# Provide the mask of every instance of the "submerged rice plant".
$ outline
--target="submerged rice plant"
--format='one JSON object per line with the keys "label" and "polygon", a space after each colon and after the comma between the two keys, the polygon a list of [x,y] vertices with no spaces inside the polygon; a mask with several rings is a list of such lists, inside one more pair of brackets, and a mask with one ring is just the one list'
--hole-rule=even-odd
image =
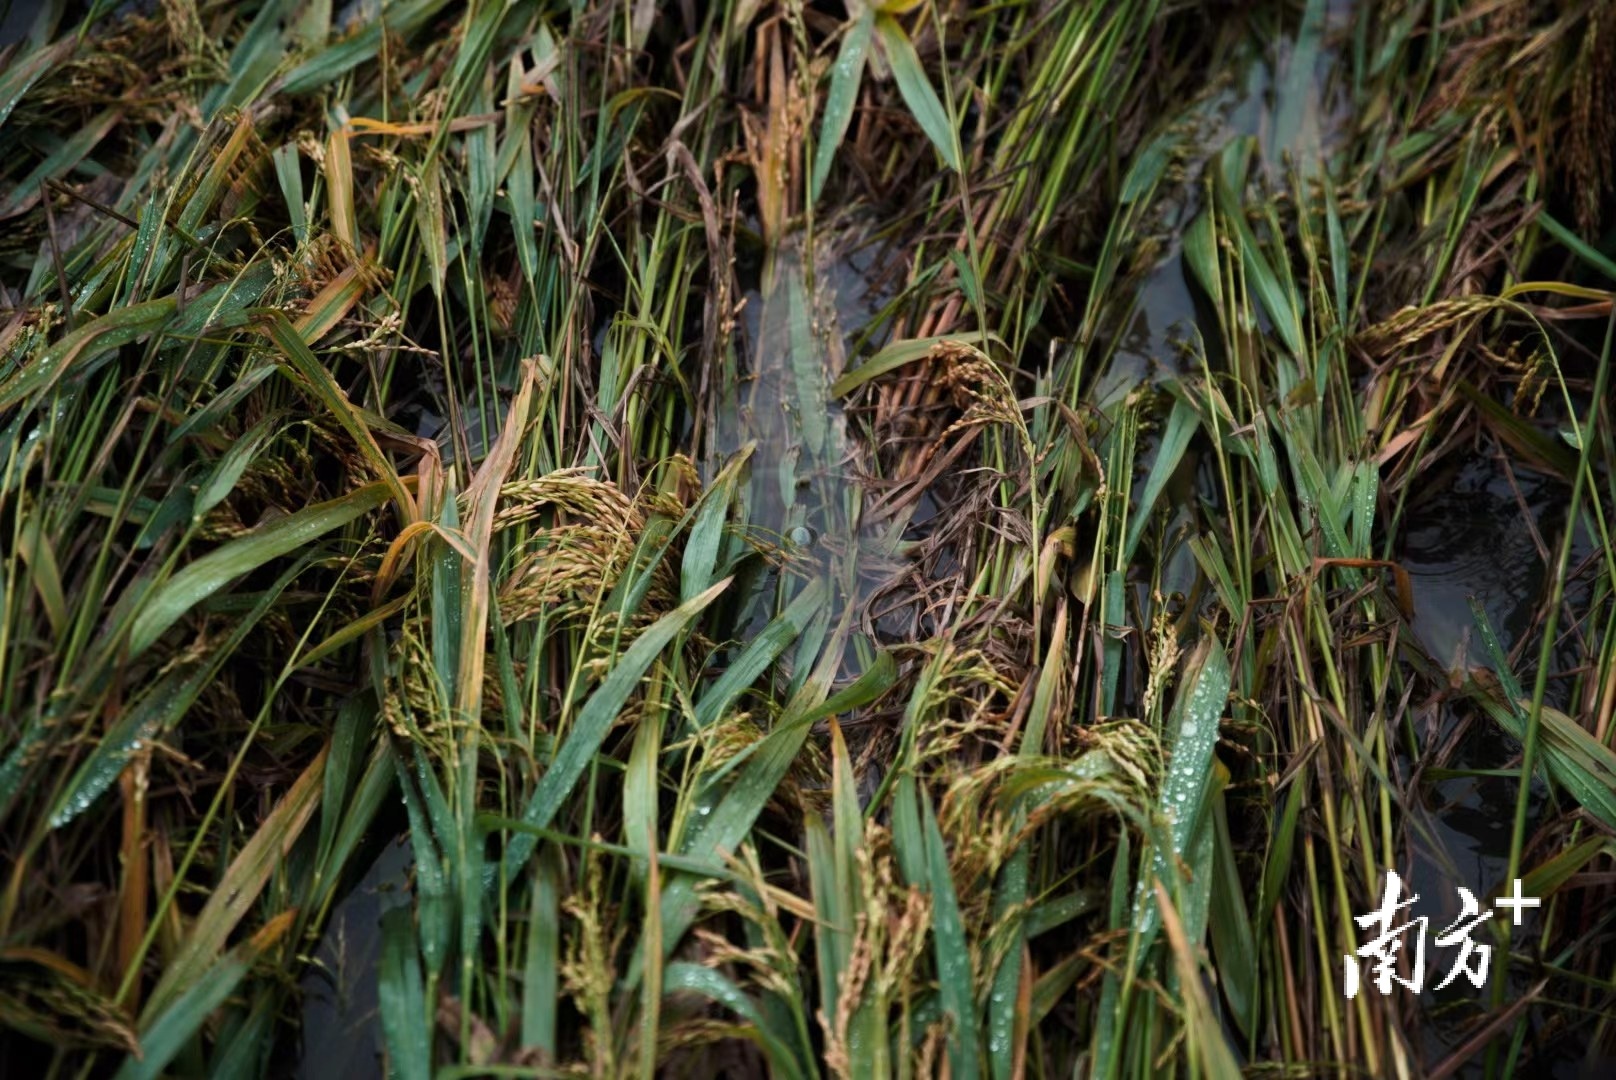
{"label": "submerged rice plant", "polygon": [[0,1070],[19,1077],[710,1077],[1603,1076],[1616,1066],[1616,397],[1616,16],[1606,4],[1521,1],[673,0],[255,0],[45,4],[0,19]]}

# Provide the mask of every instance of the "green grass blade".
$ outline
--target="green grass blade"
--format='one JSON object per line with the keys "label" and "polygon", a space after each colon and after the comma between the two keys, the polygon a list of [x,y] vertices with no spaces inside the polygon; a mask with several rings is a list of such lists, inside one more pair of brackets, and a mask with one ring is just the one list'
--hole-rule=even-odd
{"label": "green grass blade", "polygon": [[382,921],[382,954],[377,982],[378,1011],[389,1052],[391,1075],[401,1080],[429,1080],[432,1075],[432,1027],[413,927],[407,908],[394,908],[384,915]]}
{"label": "green grass blade", "polygon": [[922,790],[920,802],[927,855],[927,879],[933,905],[933,924],[936,966],[943,1009],[950,1021],[948,1045],[951,1076],[973,1080],[979,1075],[979,1020],[975,1002],[975,986],[972,957],[952,879],[948,851],[941,835],[929,798]]}
{"label": "green grass blade", "polygon": [[824,605],[828,595],[828,586],[823,578],[816,578],[807,585],[742,651],[724,670],[701,697],[694,709],[695,724],[704,729],[719,719],[745,690],[750,687],[801,633],[810,620]]}
{"label": "green grass blade", "polygon": [[174,315],[177,303],[172,296],[114,310],[97,318],[68,334],[60,341],[44,350],[39,357],[9,374],[0,385],[0,413],[8,410],[33,395],[47,390],[76,365],[86,363],[118,347],[136,341],[161,329]]}
{"label": "green grass blade", "polygon": [[720,1004],[749,1022],[770,1065],[770,1075],[794,1080],[803,1076],[788,1042],[771,1029],[766,1017],[753,1001],[730,980],[716,970],[687,962],[669,964],[663,982],[664,993],[685,992],[694,993]]}
{"label": "green grass blade", "polygon": [[197,972],[195,978],[188,979],[185,991],[175,997],[144,1026],[141,1035],[141,1056],[127,1059],[116,1075],[114,1080],[157,1080],[189,1041],[198,1033],[211,1014],[228,999],[251,969],[253,961],[284,933],[290,924],[293,913],[288,912],[269,923],[249,940]]}
{"label": "green grass blade", "polygon": [[115,782],[140,744],[168,731],[188,711],[249,634],[271,610],[284,591],[311,560],[304,558],[290,565],[269,588],[260,593],[252,608],[240,614],[225,639],[216,644],[205,663],[192,667],[181,665],[169,670],[104,732],[54,803],[49,820],[50,828],[62,828],[89,808]]}
{"label": "green grass blade", "polygon": [[[1168,824],[1168,849],[1156,846],[1151,855],[1153,877],[1167,884],[1177,880],[1176,862],[1185,858],[1203,815],[1209,812],[1206,803],[1212,774],[1213,752],[1218,740],[1221,719],[1231,686],[1231,672],[1223,647],[1215,637],[1207,637],[1188,666],[1183,689],[1175,703],[1170,765],[1160,794],[1159,811]],[[1152,941],[1161,923],[1153,889],[1142,882],[1135,921],[1142,949]]]}
{"label": "green grass blade", "polygon": [[687,601],[711,586],[723,539],[723,529],[730,510],[741,465],[752,455],[752,448],[749,444],[723,470],[704,494],[687,538],[681,568],[681,601]]}
{"label": "green grass blade", "polygon": [[916,121],[948,166],[958,173],[964,169],[957,131],[942,102],[927,77],[912,43],[901,25],[889,15],[877,14],[875,23],[885,54],[902,97]]}
{"label": "green grass blade", "polygon": [[316,358],[301,335],[280,311],[264,311],[265,333],[278,346],[292,370],[301,376],[302,382],[350,434],[380,480],[385,483],[399,510],[402,521],[408,523],[416,518],[415,503],[404,487],[396,471],[378,446],[365,417],[350,401],[325,365]]}
{"label": "green grass blade", "polygon": [[[589,764],[621,710],[663,648],[685,629],[728,585],[731,579],[726,578],[667,614],[640,635],[612,667],[580,713],[528,803],[521,820],[530,825],[542,827],[548,825]],[[505,878],[514,879],[521,871],[538,841],[530,834],[519,834],[511,840],[505,859]]]}
{"label": "green grass blade", "polygon": [[273,521],[194,560],[155,589],[134,618],[129,634],[128,656],[139,656],[192,608],[230,582],[276,558],[289,554],[383,504],[391,493],[388,484],[376,483]]}
{"label": "green grass blade", "polygon": [[323,749],[276,805],[234,859],[190,928],[146,1003],[142,1016],[144,1024],[153,1022],[200,981],[222,951],[228,939],[247,914],[318,806],[327,754]]}
{"label": "green grass blade", "polygon": [[198,520],[229,496],[256,455],[282,431],[283,416],[277,413],[264,418],[233,442],[198,489],[192,505],[192,518]]}
{"label": "green grass blade", "polygon": [[1122,562],[1130,562],[1162,492],[1181,461],[1191,439],[1199,426],[1199,417],[1194,407],[1182,398],[1175,398],[1164,429],[1158,450],[1132,516],[1122,551]]}
{"label": "green grass blade", "polygon": [[864,72],[875,20],[872,9],[866,8],[848,24],[834,65],[815,151],[810,191],[810,203],[817,203],[836,153],[850,124]]}

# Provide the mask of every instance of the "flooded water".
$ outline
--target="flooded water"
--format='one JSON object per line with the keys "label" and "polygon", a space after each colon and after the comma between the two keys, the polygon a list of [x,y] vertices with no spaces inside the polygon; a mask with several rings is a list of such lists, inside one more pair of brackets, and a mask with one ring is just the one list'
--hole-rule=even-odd
{"label": "flooded water", "polygon": [[386,846],[354,889],[335,905],[311,967],[302,980],[301,1051],[297,1076],[302,1080],[375,1080],[383,1078],[383,1037],[378,1014],[378,979],[381,948],[380,921],[385,911],[411,903],[407,883],[414,856],[407,838],[401,837]]}
{"label": "flooded water", "polygon": [[[1092,396],[1104,408],[1143,383],[1178,373],[1199,373],[1201,348],[1215,352],[1221,332],[1184,263],[1181,234],[1205,207],[1205,172],[1233,139],[1257,142],[1255,190],[1286,187],[1291,168],[1304,177],[1323,168],[1350,128],[1338,47],[1353,22],[1353,4],[1313,0],[1296,32],[1266,52],[1253,42],[1234,77],[1189,108],[1182,120],[1181,166],[1158,185],[1146,217],[1160,242],[1153,262],[1137,279],[1134,305],[1111,336],[1113,355]],[[1471,599],[1479,601],[1507,650],[1524,641],[1531,654],[1514,665],[1525,676],[1536,663],[1536,625],[1549,578],[1547,561],[1564,528],[1568,487],[1555,477],[1517,466],[1508,469],[1487,440],[1432,470],[1409,502],[1392,553],[1411,575],[1416,613],[1407,630],[1443,669],[1492,667],[1474,628]],[[1432,941],[1461,915],[1460,886],[1470,890],[1486,908],[1504,892],[1518,780],[1506,770],[1517,765],[1521,746],[1461,701],[1432,703],[1419,722],[1431,741],[1423,761],[1400,758],[1399,778],[1407,779],[1419,765],[1432,770],[1411,787],[1398,869],[1418,903],[1401,917],[1427,920]],[[1417,999],[1416,1057],[1429,1069],[1472,1038],[1491,998],[1462,977],[1440,993],[1433,987],[1447,976],[1455,956],[1428,943],[1425,992]],[[1584,1063],[1575,1039],[1558,1050],[1527,1043],[1535,1061],[1558,1078],[1616,1074]],[[1515,935],[1516,950],[1527,949],[1542,926],[1534,912]],[[1511,994],[1523,994],[1537,977],[1523,965],[1511,969]],[[1482,1076],[1484,1065],[1479,1059],[1459,1067],[1456,1076]],[[1542,785],[1529,806],[1529,824],[1539,820]],[[1583,542],[1573,565],[1591,549]],[[1550,702],[1565,689],[1551,686]]]}
{"label": "flooded water", "polygon": [[[947,483],[923,495],[898,530],[860,529],[859,510],[866,503],[857,468],[880,449],[865,446],[829,386],[851,365],[858,335],[875,322],[887,297],[877,284],[876,252],[849,232],[821,236],[812,250],[790,237],[747,275],[734,383],[721,389],[703,473],[708,480],[748,443],[753,447],[746,480],[747,521],[761,536],[796,550],[800,568],[827,576],[834,585],[831,618],[871,600],[894,575],[911,569],[899,543],[926,537]],[[1266,52],[1252,45],[1233,77],[1186,112],[1189,151],[1151,201],[1152,227],[1164,242],[1135,285],[1134,303],[1111,334],[1111,358],[1092,397],[1103,406],[1153,378],[1179,371],[1216,326],[1184,264],[1181,233],[1204,210],[1204,173],[1231,139],[1256,140],[1259,184],[1283,186],[1288,168],[1307,176],[1323,167],[1349,124],[1335,43],[1352,21],[1352,4],[1313,0],[1296,32]],[[1483,451],[1454,460],[1426,477],[1402,524],[1394,552],[1413,580],[1415,615],[1409,629],[1422,649],[1451,670],[1492,664],[1476,642],[1469,600],[1478,598],[1507,649],[1530,636],[1547,578],[1542,544],[1553,545],[1564,523],[1565,484],[1527,469],[1507,470]],[[1489,905],[1504,887],[1517,780],[1505,774],[1520,748],[1488,721],[1441,702],[1432,706],[1431,738],[1439,743],[1454,736],[1452,753],[1438,762],[1401,760],[1401,777],[1422,765],[1443,770],[1411,787],[1403,872],[1419,899],[1411,913],[1439,933],[1460,915],[1459,886]],[[303,1080],[381,1075],[375,980],[381,913],[407,900],[408,844],[391,844],[334,913],[317,955],[323,969],[304,980]],[[1489,998],[1462,979],[1442,993],[1431,989],[1446,973],[1446,957],[1430,953],[1421,1004],[1420,1056],[1430,1066],[1468,1039]],[[791,575],[768,572],[756,580],[741,634],[759,629],[793,589]],[[1182,549],[1166,575],[1187,590],[1195,570]],[[1557,1076],[1596,1075],[1569,1055],[1550,1069]],[[1518,992],[1529,982],[1524,973],[1511,981]],[[945,557],[931,572],[952,574]],[[1538,928],[1530,915],[1520,940]],[[1479,1062],[1458,1073],[1479,1076]]]}
{"label": "flooded water", "polygon": [[1103,408],[1155,372],[1182,372],[1181,360],[1193,355],[1202,340],[1216,339],[1215,316],[1206,309],[1183,261],[1182,234],[1204,208],[1204,172],[1221,150],[1237,137],[1255,140],[1262,183],[1283,187],[1288,167],[1305,177],[1319,172],[1330,153],[1342,143],[1350,117],[1347,94],[1338,77],[1339,55],[1333,44],[1351,25],[1353,7],[1344,0],[1323,3],[1313,0],[1298,30],[1265,50],[1253,41],[1240,48],[1231,76],[1173,123],[1183,131],[1183,162],[1157,190],[1150,209],[1154,229],[1163,237],[1162,250],[1136,287],[1134,306],[1117,334],[1112,362],[1093,398]]}
{"label": "flooded water", "polygon": [[37,11],[31,4],[15,3],[7,7],[3,16],[0,16],[0,48],[12,45],[28,37]]}
{"label": "flooded water", "polygon": [[1540,545],[1554,542],[1564,523],[1564,507],[1569,494],[1565,484],[1519,466],[1508,470],[1496,457],[1476,456],[1438,466],[1421,484],[1426,494],[1410,508],[1401,543],[1401,561],[1412,579],[1416,616],[1410,628],[1426,651],[1451,669],[1492,664],[1476,639],[1469,599],[1476,596],[1505,643],[1516,641],[1528,629],[1548,572]]}
{"label": "flooded water", "polygon": [[[849,607],[861,610],[879,584],[903,565],[894,544],[857,525],[866,499],[862,471],[873,454],[853,430],[842,403],[829,392],[833,381],[858,361],[853,352],[888,298],[879,284],[878,251],[853,228],[821,234],[810,252],[799,236],[789,237],[764,258],[745,286],[741,336],[736,351],[742,367],[720,406],[705,472],[711,477],[745,444],[753,447],[748,467],[748,521],[759,537],[787,546],[797,561],[794,573],[818,573],[832,584],[829,618],[833,625]],[[757,630],[788,597],[792,576],[769,573],[758,583],[759,603],[753,610],[748,629]]]}
{"label": "flooded water", "polygon": [[[1519,679],[1529,688],[1536,667],[1540,638],[1537,620],[1548,598],[1550,566],[1566,524],[1567,484],[1551,476],[1511,465],[1486,448],[1433,469],[1422,497],[1412,503],[1396,556],[1411,573],[1416,614],[1410,628],[1424,651],[1451,670],[1495,667],[1479,639],[1470,605],[1473,597],[1486,612]],[[1440,773],[1416,786],[1416,814],[1410,823],[1411,889],[1422,896],[1413,914],[1428,917],[1433,928],[1446,927],[1459,913],[1456,886],[1468,887],[1485,904],[1505,890],[1521,747],[1486,716],[1459,702],[1438,707],[1423,765]],[[1491,999],[1462,982],[1448,991],[1421,998],[1427,1061],[1439,1060],[1470,1036]],[[1551,1046],[1528,1047],[1556,1078],[1616,1075],[1616,1063],[1584,1061],[1580,1039],[1564,1039]],[[1514,938],[1516,951],[1530,951],[1542,924],[1534,912]],[[1540,820],[1546,791],[1538,780],[1528,806],[1528,837]],[[1524,967],[1510,975],[1511,993],[1525,993],[1537,975]],[[1551,679],[1546,696],[1551,704],[1566,706],[1567,684]],[[1584,587],[1574,580],[1565,595],[1573,610],[1585,608]],[[1592,552],[1587,536],[1580,533],[1573,545],[1573,567]],[[1480,1060],[1468,1063],[1456,1075],[1480,1078],[1485,1068]],[[1563,671],[1576,663],[1569,654],[1554,664]]]}

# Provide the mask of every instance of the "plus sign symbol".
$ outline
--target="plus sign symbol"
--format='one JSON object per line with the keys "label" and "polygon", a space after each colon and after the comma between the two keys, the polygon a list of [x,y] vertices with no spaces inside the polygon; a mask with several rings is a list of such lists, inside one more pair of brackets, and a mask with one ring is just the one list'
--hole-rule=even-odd
{"label": "plus sign symbol", "polygon": [[1498,909],[1509,909],[1514,927],[1522,925],[1523,913],[1525,909],[1541,907],[1541,902],[1539,898],[1527,897],[1522,895],[1522,883],[1518,878],[1513,881],[1513,893],[1509,896],[1494,898],[1494,904]]}

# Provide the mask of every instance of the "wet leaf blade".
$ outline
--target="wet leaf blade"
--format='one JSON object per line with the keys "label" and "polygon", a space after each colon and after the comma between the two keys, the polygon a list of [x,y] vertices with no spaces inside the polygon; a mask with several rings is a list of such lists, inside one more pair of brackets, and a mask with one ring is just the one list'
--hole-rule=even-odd
{"label": "wet leaf blade", "polygon": [[681,566],[681,601],[688,600],[710,587],[722,544],[724,525],[728,516],[741,466],[751,457],[753,448],[749,445],[726,466],[704,494],[687,538]]}
{"label": "wet leaf blade", "polygon": [[377,984],[378,1009],[394,1075],[401,1080],[431,1080],[431,1027],[426,1005],[424,983],[414,929],[407,908],[394,908],[382,920],[382,955]]}
{"label": "wet leaf blade", "polygon": [[141,740],[149,739],[173,726],[189,709],[250,632],[268,614],[284,590],[307,565],[308,558],[296,560],[257,599],[252,608],[238,616],[228,635],[214,646],[205,663],[191,667],[177,665],[168,670],[106,729],[55,801],[49,820],[50,828],[62,828],[92,806],[99,797],[114,784]]}
{"label": "wet leaf blade", "polygon": [[754,1001],[722,973],[711,968],[688,962],[676,962],[668,965],[663,981],[663,993],[687,992],[704,997],[737,1014],[755,1030],[771,1067],[769,1074],[797,1079],[803,1074],[787,1039],[770,1024],[767,1017]]}
{"label": "wet leaf blade", "polygon": [[[1229,695],[1232,673],[1222,644],[1214,637],[1205,638],[1187,667],[1189,673],[1172,712],[1173,733],[1170,764],[1161,791],[1157,810],[1168,823],[1166,851],[1158,844],[1151,854],[1151,875],[1167,884],[1176,879],[1178,862],[1185,859],[1206,809],[1207,795],[1211,788],[1213,753],[1218,740],[1222,714]],[[1142,885],[1135,921],[1142,949],[1152,941],[1161,922],[1155,894],[1146,881]]]}
{"label": "wet leaf blade", "polygon": [[227,1000],[251,969],[253,961],[288,930],[295,913],[288,911],[268,922],[248,941],[199,971],[190,979],[184,992],[173,998],[161,1012],[151,1013],[152,1019],[142,1028],[140,1057],[131,1055],[116,1075],[115,1080],[157,1080],[218,1007]]}
{"label": "wet leaf blade", "polygon": [[186,565],[158,587],[135,616],[130,631],[128,655],[132,657],[142,653],[197,604],[242,575],[291,552],[381,506],[391,492],[386,484],[374,483],[336,499],[320,503],[274,521],[225,544]]}
{"label": "wet leaf blade", "polygon": [[943,104],[929,80],[911,41],[901,25],[889,15],[881,14],[874,20],[885,54],[902,97],[914,118],[947,165],[956,172],[963,171],[963,166],[957,132]]}
{"label": "wet leaf blade", "polygon": [[970,950],[952,877],[948,853],[929,798],[922,789],[920,803],[927,856],[927,873],[934,910],[933,921],[935,958],[944,1013],[950,1018],[949,1057],[952,1076],[973,1080],[979,1075],[979,1021],[975,1004],[975,989]]}
{"label": "wet leaf blade", "polygon": [[189,988],[198,983],[257,898],[318,807],[328,747],[315,758],[283,796],[233,860],[195,921],[154,989],[142,1015],[143,1023],[152,1023]]}
{"label": "wet leaf blade", "polygon": [[[526,824],[543,827],[548,825],[597,752],[607,732],[659,653],[727,587],[731,579],[726,578],[667,614],[640,635],[618,659],[578,715],[572,727],[528,803],[522,818]],[[505,861],[506,879],[513,879],[522,871],[537,842],[530,833],[513,837]]]}
{"label": "wet leaf blade", "polygon": [[256,455],[281,432],[282,414],[276,413],[265,417],[232,443],[199,487],[192,506],[193,519],[198,520],[229,496]]}
{"label": "wet leaf blade", "polygon": [[814,614],[822,607],[829,592],[824,579],[818,577],[799,593],[781,614],[775,617],[724,670],[703,695],[695,708],[695,724],[703,729],[718,720],[740,694],[750,687],[801,633]]}
{"label": "wet leaf blade", "polygon": [[280,349],[289,366],[354,439],[364,457],[388,489],[406,523],[416,518],[415,505],[394,468],[376,442],[365,417],[351,402],[336,382],[329,369],[314,355],[301,335],[281,311],[270,309],[262,312],[266,334]]}
{"label": "wet leaf blade", "polygon": [[[718,853],[736,851],[789,770],[815,722],[866,703],[885,692],[897,678],[896,664],[889,653],[881,652],[875,663],[846,689],[826,698],[831,674],[822,663],[790,703],[781,719],[745,761],[737,777],[705,816],[701,828],[688,830],[680,845],[678,854],[703,861],[717,861]],[[662,896],[663,929],[661,947],[666,955],[676,948],[694,918],[698,904],[694,879],[681,873],[668,881]],[[830,650],[839,656],[839,648]]]}
{"label": "wet leaf blade", "polygon": [[864,72],[875,20],[871,10],[867,7],[847,27],[833,69],[815,153],[809,200],[817,203],[835,156],[850,124]]}
{"label": "wet leaf blade", "polygon": [[1138,500],[1123,547],[1122,559],[1124,563],[1130,562],[1163,490],[1181,461],[1188,446],[1200,423],[1197,410],[1183,398],[1176,398],[1165,425],[1158,451]]}
{"label": "wet leaf blade", "polygon": [[116,309],[72,331],[60,341],[44,350],[37,359],[25,363],[0,383],[0,414],[10,409],[31,396],[49,389],[76,364],[86,361],[157,331],[175,314],[176,302],[172,296]]}

